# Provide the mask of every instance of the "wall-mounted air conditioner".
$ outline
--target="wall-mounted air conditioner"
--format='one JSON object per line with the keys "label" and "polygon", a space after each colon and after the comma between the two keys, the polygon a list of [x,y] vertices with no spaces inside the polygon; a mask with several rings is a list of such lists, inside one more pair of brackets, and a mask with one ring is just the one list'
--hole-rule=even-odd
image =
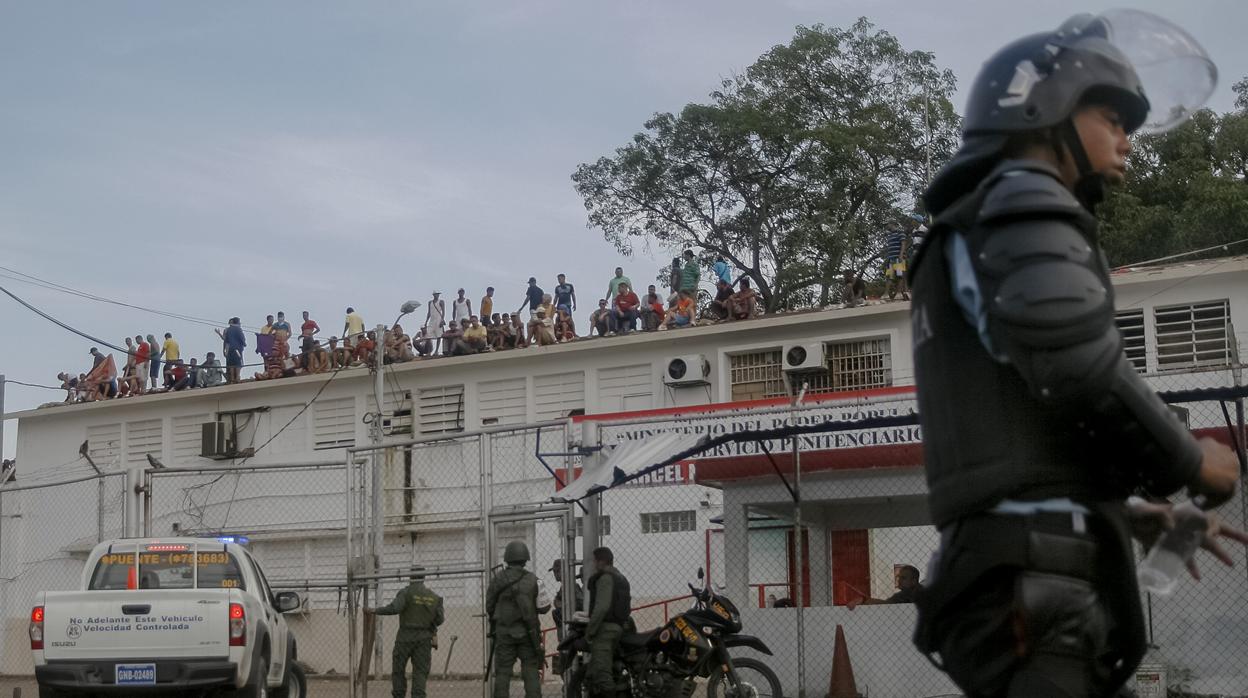
{"label": "wall-mounted air conditioner", "polygon": [[666,363],[665,371],[663,379],[665,384],[669,386],[686,386],[707,385],[711,366],[703,354],[692,354],[670,358]]}
{"label": "wall-mounted air conditioner", "polygon": [[826,368],[825,345],[821,342],[813,342],[809,343],[786,345],[783,350],[784,360],[784,370],[789,372],[820,370]]}
{"label": "wall-mounted air conditioner", "polygon": [[235,456],[235,445],[232,440],[231,427],[229,423],[221,421],[202,423],[201,457],[219,460],[229,459]]}

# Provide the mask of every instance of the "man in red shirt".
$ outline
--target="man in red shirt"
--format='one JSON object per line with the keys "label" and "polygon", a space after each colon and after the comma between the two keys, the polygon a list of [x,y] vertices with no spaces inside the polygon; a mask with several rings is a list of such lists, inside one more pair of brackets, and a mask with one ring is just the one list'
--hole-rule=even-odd
{"label": "man in red shirt", "polygon": [[135,362],[135,371],[138,382],[138,393],[146,392],[146,382],[149,370],[150,352],[150,346],[144,339],[142,335],[135,335],[136,348],[134,356]]}
{"label": "man in red shirt", "polygon": [[315,321],[310,319],[310,312],[305,310],[302,314],[303,318],[303,322],[301,326],[301,336],[313,336],[319,332],[321,328],[319,326]]}
{"label": "man in red shirt", "polygon": [[617,331],[621,334],[626,334],[636,329],[636,322],[639,316],[640,300],[628,283],[620,283],[613,302]]}

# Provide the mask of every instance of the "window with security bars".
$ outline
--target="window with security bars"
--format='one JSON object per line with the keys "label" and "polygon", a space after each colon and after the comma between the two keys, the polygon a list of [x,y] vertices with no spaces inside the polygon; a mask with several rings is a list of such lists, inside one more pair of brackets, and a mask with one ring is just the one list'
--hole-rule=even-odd
{"label": "window with security bars", "polygon": [[[611,516],[605,515],[599,518],[599,534],[605,536],[611,534]],[[577,517],[575,520],[575,537],[584,537],[584,517]]]}
{"label": "window with security bars", "polygon": [[640,514],[641,530],[642,534],[650,534],[680,532],[689,532],[697,530],[696,511],[691,510],[645,513]]}
{"label": "window with security bars", "polygon": [[809,393],[825,393],[887,387],[893,384],[892,370],[891,341],[887,338],[869,339],[825,343],[825,352],[827,371],[818,371],[803,375]]}
{"label": "window with security bars", "polygon": [[1203,366],[1229,365],[1232,356],[1231,337],[1229,330],[1229,303],[1226,299],[1185,305],[1154,308],[1158,368],[1163,370]]}
{"label": "window with security bars", "polygon": [[423,389],[419,389],[418,396],[419,430],[421,434],[433,434],[446,432],[463,431],[464,389],[462,385]]}
{"label": "window with security bars", "polygon": [[1143,309],[1135,309],[1116,312],[1115,321],[1123,339],[1124,352],[1127,359],[1138,372],[1142,373],[1146,371],[1146,345]]}
{"label": "window with security bars", "polygon": [[731,395],[733,401],[781,397],[786,395],[786,389],[782,366],[782,350],[780,348],[730,355],[729,360]]}

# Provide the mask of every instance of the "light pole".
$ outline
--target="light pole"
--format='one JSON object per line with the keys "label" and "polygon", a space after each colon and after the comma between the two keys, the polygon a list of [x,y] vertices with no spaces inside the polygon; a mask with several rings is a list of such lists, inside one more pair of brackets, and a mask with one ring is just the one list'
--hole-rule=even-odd
{"label": "light pole", "polygon": [[[377,411],[370,425],[370,438],[373,448],[373,466],[370,480],[371,498],[370,572],[376,574],[380,572],[384,538],[382,508],[382,487],[383,483],[381,451],[380,446],[383,440],[384,390],[384,357],[389,331],[385,325],[378,325],[375,331],[377,338],[374,359],[374,388]],[[391,327],[398,324],[400,320],[420,307],[420,302],[409,300],[402,305],[399,313]],[[380,654],[381,621],[375,623],[374,645]],[[375,581],[372,586],[373,604],[379,602],[380,581]]]}

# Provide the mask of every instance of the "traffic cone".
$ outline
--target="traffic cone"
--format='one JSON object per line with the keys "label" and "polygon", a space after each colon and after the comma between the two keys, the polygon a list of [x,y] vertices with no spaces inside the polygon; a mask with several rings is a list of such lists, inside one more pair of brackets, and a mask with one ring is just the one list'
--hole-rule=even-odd
{"label": "traffic cone", "polygon": [[831,674],[829,692],[826,698],[859,698],[860,695],[857,690],[844,632],[842,627],[839,623],[836,627],[834,650],[833,665]]}

